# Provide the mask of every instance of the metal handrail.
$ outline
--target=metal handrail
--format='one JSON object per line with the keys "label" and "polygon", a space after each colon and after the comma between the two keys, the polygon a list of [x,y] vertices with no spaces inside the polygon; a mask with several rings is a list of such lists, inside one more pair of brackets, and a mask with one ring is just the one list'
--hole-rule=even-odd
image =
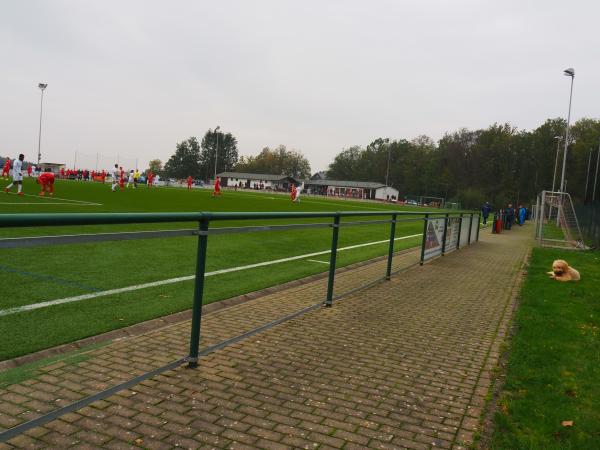
{"label": "metal handrail", "polygon": [[[333,219],[333,223],[319,223],[319,225],[333,228],[326,298],[324,303],[326,307],[332,307],[336,265],[337,250],[340,228],[344,226],[390,223],[389,245],[385,278],[390,280],[394,247],[396,222],[420,220],[424,220],[423,239],[421,253],[421,264],[423,264],[428,221],[435,217],[444,218],[444,230],[442,256],[445,252],[447,227],[449,218],[469,216],[471,226],[476,216],[478,224],[480,213],[471,211],[427,211],[421,212],[388,210],[377,211],[299,212],[189,212],[167,213],[105,213],[31,214],[0,214],[0,228],[36,226],[58,226],[83,225],[197,222],[200,226],[192,233],[198,236],[198,242],[189,355],[187,359],[189,367],[197,367],[198,361],[207,248],[210,223],[217,221],[294,219],[326,218]],[[250,226],[248,227],[230,227],[222,232],[269,231],[275,226]],[[387,216],[389,220],[342,222],[343,217],[382,217]],[[279,228],[307,228],[310,224],[283,225]],[[131,238],[136,238],[136,234],[144,235],[145,231],[125,233]],[[193,230],[180,230],[171,236],[178,236]],[[469,229],[468,243],[471,243],[471,229]],[[400,215],[410,217],[409,219],[399,219]],[[475,240],[478,240],[479,228],[478,226]],[[65,235],[62,242],[70,241]],[[22,238],[31,241],[32,237]],[[216,226],[215,231],[223,228]],[[111,236],[106,236],[105,240],[109,240]],[[48,235],[45,240],[52,240]],[[118,239],[123,239],[128,236],[122,236]],[[460,246],[459,240],[456,249]]]}

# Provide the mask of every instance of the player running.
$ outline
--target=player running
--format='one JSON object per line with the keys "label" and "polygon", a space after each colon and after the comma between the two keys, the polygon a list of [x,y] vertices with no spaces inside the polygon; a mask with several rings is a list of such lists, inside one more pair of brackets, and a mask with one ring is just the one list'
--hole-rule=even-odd
{"label": "player running", "polygon": [[214,184],[214,190],[212,194],[213,198],[215,196],[220,196],[221,194],[220,181],[220,177],[217,177]]}
{"label": "player running", "polygon": [[300,203],[300,192],[302,192],[302,188],[301,187],[297,187],[292,184],[292,201],[295,203]]}
{"label": "player running", "polygon": [[119,169],[119,184],[120,190],[123,190],[125,185],[125,172],[123,168],[121,166]]}
{"label": "player running", "polygon": [[131,170],[128,176],[128,179],[126,187],[129,188],[130,188],[130,185],[134,185],[134,172],[135,171]]}
{"label": "player running", "polygon": [[6,180],[10,179],[9,178],[10,168],[10,158],[7,157],[4,164],[2,172],[2,177]]}
{"label": "player running", "polygon": [[151,170],[147,174],[147,188],[151,188],[153,184],[154,176],[154,175]]}
{"label": "player running", "polygon": [[117,163],[111,171],[112,185],[111,190],[115,193],[119,184],[120,174],[119,168]]}
{"label": "player running", "polygon": [[192,189],[193,180],[191,176],[188,176],[186,180],[187,182],[187,189],[190,190]]}
{"label": "player running", "polygon": [[24,159],[24,154],[20,154],[18,160],[15,160],[13,164],[12,181],[5,189],[6,194],[7,192],[8,194],[13,185],[17,184],[17,194],[21,196],[25,194],[22,191],[22,183],[23,177],[22,170],[22,166]]}
{"label": "player running", "polygon": [[138,180],[140,176],[140,173],[138,169],[136,167],[135,173],[134,171],[134,176],[133,180],[134,184],[134,189],[137,189]]}
{"label": "player running", "polygon": [[37,178],[36,182],[42,185],[42,190],[39,195],[43,197],[47,191],[49,196],[53,196],[54,190],[54,186],[55,178],[54,173],[50,172],[44,172]]}

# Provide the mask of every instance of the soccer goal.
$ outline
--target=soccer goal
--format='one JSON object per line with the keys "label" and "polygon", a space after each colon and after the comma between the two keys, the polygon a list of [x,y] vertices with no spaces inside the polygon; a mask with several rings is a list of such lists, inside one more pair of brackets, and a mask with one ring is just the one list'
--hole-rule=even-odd
{"label": "soccer goal", "polygon": [[535,218],[535,236],[540,246],[567,248],[586,249],[585,245],[571,196],[567,193],[562,192],[542,191],[538,196],[534,210]]}

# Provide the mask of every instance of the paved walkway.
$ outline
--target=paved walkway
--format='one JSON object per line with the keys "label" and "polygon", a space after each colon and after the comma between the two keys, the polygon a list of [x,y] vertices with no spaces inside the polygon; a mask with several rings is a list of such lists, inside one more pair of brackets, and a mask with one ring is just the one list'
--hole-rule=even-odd
{"label": "paved walkway", "polygon": [[[342,299],[331,308],[316,310],[204,357],[198,369],[177,368],[20,435],[0,448],[222,448],[397,449],[464,448],[473,440],[499,350],[507,329],[511,303],[523,260],[531,243],[529,226],[496,236],[482,230],[480,242],[422,266],[411,268],[385,282]],[[0,391],[0,428],[4,430],[183,356],[188,345],[189,321],[89,351],[77,362],[62,361],[42,368],[39,375]],[[212,345],[323,299],[325,280],[318,280],[204,316],[202,346]],[[383,273],[384,260],[339,275],[339,289],[350,289]],[[414,251],[395,258],[395,269],[415,263]]]}

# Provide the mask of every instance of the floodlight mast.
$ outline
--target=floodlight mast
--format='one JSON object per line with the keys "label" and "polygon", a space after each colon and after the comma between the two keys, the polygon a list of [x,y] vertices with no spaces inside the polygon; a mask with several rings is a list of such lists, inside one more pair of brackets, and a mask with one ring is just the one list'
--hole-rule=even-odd
{"label": "floodlight mast", "polygon": [[[561,179],[560,190],[561,194],[565,192],[565,175],[567,159],[567,154],[569,137],[569,133],[570,119],[572,99],[573,85],[574,80],[575,72],[573,68],[569,68],[564,70],[564,75],[571,77],[571,82],[568,114],[565,135],[564,147],[563,162]],[[557,226],[559,221],[561,206],[561,202],[559,201],[558,205]]]}
{"label": "floodlight mast", "polygon": [[218,151],[219,137],[218,132],[220,128],[220,126],[217,126],[215,129],[216,142],[215,155],[215,159],[214,178],[214,182],[216,182],[217,176],[217,171]]}
{"label": "floodlight mast", "polygon": [[42,122],[43,100],[43,95],[45,88],[49,85],[46,83],[40,83],[39,82],[38,87],[41,91],[40,112],[39,130],[38,143],[38,148],[37,165],[39,168],[39,166],[41,159],[41,138]]}
{"label": "floodlight mast", "polygon": [[[559,154],[560,150],[560,146],[561,140],[564,138],[561,136],[556,136],[553,138],[557,140],[557,145],[555,162],[552,187],[552,191],[554,194],[555,190],[555,184],[557,169]],[[550,219],[552,210],[552,206],[549,207],[548,215],[548,219]]]}

